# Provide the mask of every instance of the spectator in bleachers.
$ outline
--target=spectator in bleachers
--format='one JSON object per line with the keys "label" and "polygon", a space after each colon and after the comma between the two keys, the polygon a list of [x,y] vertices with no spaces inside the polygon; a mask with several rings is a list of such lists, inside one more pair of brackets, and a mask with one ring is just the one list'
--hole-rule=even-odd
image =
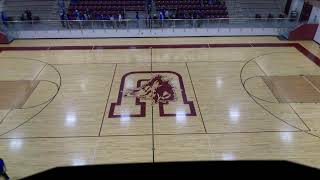
{"label": "spectator in bleachers", "polygon": [[148,14],[146,20],[146,24],[148,28],[151,28],[152,22],[152,18],[150,14]]}
{"label": "spectator in bleachers", "polygon": [[283,14],[279,14],[278,18],[284,18],[285,16]]}
{"label": "spectator in bleachers", "polygon": [[104,21],[109,20],[109,16],[108,13],[107,15],[105,11],[102,15],[102,20],[106,20]]}
{"label": "spectator in bleachers", "polygon": [[273,19],[274,17],[270,12],[268,15],[268,19],[269,21]]}
{"label": "spectator in bleachers", "polygon": [[121,12],[122,16],[122,19],[125,20],[126,19],[126,15],[124,11]]}
{"label": "spectator in bleachers", "polygon": [[189,17],[188,12],[187,14],[187,10],[186,12],[185,10],[183,18],[186,19],[190,18]]}
{"label": "spectator in bleachers", "polygon": [[162,7],[161,11],[163,15],[165,15],[165,11],[166,11],[165,7]]}
{"label": "spectator in bleachers", "polygon": [[140,26],[140,19],[138,11],[137,10],[135,18],[136,20],[136,27],[139,28]]}
{"label": "spectator in bleachers", "polygon": [[107,28],[112,26],[112,24],[110,22],[110,15],[106,13],[104,16],[103,21],[104,19],[107,27]]}
{"label": "spectator in bleachers", "polygon": [[123,18],[123,17],[121,13],[119,11],[118,16],[118,21],[117,26],[119,29],[122,25],[123,20],[122,22]]}
{"label": "spectator in bleachers", "polygon": [[101,13],[97,12],[96,15],[96,17],[95,17],[97,21],[96,24],[100,26],[103,26],[103,21],[102,23],[103,17],[103,15]]}
{"label": "spectator in bleachers", "polygon": [[75,15],[77,22],[75,23],[79,24],[79,28],[83,27],[82,26],[82,20],[81,22],[82,18],[81,15],[82,17],[80,10],[79,12],[76,8],[75,13]]}
{"label": "spectator in bleachers", "polygon": [[30,21],[32,20],[32,12],[31,11],[27,9],[28,10],[25,10],[27,20]]}
{"label": "spectator in bleachers", "polygon": [[164,15],[162,11],[160,11],[159,14],[159,18],[161,27],[165,26],[164,25]]}
{"label": "spectator in bleachers", "polygon": [[190,18],[189,22],[191,27],[195,27],[194,26],[196,22],[195,18],[194,20],[194,16],[193,12],[190,12],[189,18]]}
{"label": "spectator in bleachers", "polygon": [[156,13],[155,12],[152,18],[154,20],[156,20],[158,18]]}
{"label": "spectator in bleachers", "polygon": [[60,19],[62,27],[65,27],[65,13],[64,12],[60,12]]}
{"label": "spectator in bleachers", "polygon": [[25,13],[22,13],[20,19],[21,21],[25,21],[26,19]]}
{"label": "spectator in bleachers", "polygon": [[7,28],[8,24],[7,22],[8,20],[7,15],[6,17],[4,10],[3,12],[2,10],[1,15],[2,22]]}
{"label": "spectator in bleachers", "polygon": [[176,17],[176,12],[172,12],[170,13],[169,11],[169,19],[175,19]]}
{"label": "spectator in bleachers", "polygon": [[83,19],[86,21],[90,19],[89,18],[87,12],[85,11],[83,15]]}
{"label": "spectator in bleachers", "polygon": [[195,14],[196,22],[196,27],[200,27],[201,26],[201,22],[199,13],[197,13]]}
{"label": "spectator in bleachers", "polygon": [[86,9],[84,12],[84,15],[85,13],[87,17],[86,20],[88,20],[92,19],[92,15],[90,14],[92,14],[89,8],[87,6]]}
{"label": "spectator in bleachers", "polygon": [[101,12],[101,20],[107,20],[107,14],[105,12]]}
{"label": "spectator in bleachers", "polygon": [[165,19],[169,19],[170,17],[169,11],[167,10],[165,10],[165,14],[163,15],[165,15]]}
{"label": "spectator in bleachers", "polygon": [[152,7],[151,3],[148,3],[147,9],[147,13],[150,14],[151,14]]}
{"label": "spectator in bleachers", "polygon": [[162,20],[164,19],[164,15],[162,11],[160,11],[159,14],[159,19]]}
{"label": "spectator in bleachers", "polygon": [[99,13],[96,13],[96,15],[95,19],[99,21],[102,20],[103,20],[102,17],[103,16]]}
{"label": "spectator in bleachers", "polygon": [[71,16],[71,14],[67,14],[66,18],[67,24],[67,28],[69,28],[67,29],[72,28],[72,22],[69,20],[73,20]]}
{"label": "spectator in bleachers", "polygon": [[76,19],[80,19],[80,13],[78,9],[76,9],[75,8],[74,15],[76,18]]}
{"label": "spectator in bleachers", "polygon": [[64,0],[58,0],[59,11],[59,15],[62,11],[65,11],[65,5]]}
{"label": "spectator in bleachers", "polygon": [[261,19],[262,18],[260,14],[256,14],[255,18],[257,19]]}
{"label": "spectator in bleachers", "polygon": [[110,21],[112,28],[115,28],[115,25],[116,21],[115,23],[115,18],[113,14],[111,14],[110,19]]}

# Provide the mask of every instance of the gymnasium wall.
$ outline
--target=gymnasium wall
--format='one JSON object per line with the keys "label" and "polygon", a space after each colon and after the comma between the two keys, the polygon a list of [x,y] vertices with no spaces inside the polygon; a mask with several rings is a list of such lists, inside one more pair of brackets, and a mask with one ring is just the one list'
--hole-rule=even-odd
{"label": "gymnasium wall", "polygon": [[310,15],[308,23],[311,23],[309,24],[313,23],[318,24],[320,21],[320,8],[313,6],[312,11]]}
{"label": "gymnasium wall", "polygon": [[301,14],[302,8],[303,10],[304,0],[292,0],[292,2],[290,8],[289,15],[291,12],[292,11],[296,10],[298,12],[298,16],[302,15]]}
{"label": "gymnasium wall", "polygon": [[314,40],[315,41],[320,44],[320,28],[319,26],[315,35]]}
{"label": "gymnasium wall", "polygon": [[[308,23],[315,23],[319,24],[320,22],[320,8],[314,6],[311,13]],[[314,41],[317,41],[315,42],[320,43],[320,26],[319,26],[316,33],[314,37]]]}
{"label": "gymnasium wall", "polygon": [[294,30],[289,33],[289,40],[313,40],[317,31],[318,27],[318,24],[303,24]]}
{"label": "gymnasium wall", "polygon": [[6,34],[5,34],[2,32],[0,32],[0,44],[6,44],[10,43],[10,41],[7,37]]}
{"label": "gymnasium wall", "polygon": [[3,9],[5,0],[0,0],[0,13]]}

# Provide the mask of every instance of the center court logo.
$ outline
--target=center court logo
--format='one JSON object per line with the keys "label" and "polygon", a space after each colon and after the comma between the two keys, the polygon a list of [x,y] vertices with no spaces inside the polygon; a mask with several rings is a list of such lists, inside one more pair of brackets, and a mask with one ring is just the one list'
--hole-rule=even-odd
{"label": "center court logo", "polygon": [[124,93],[124,97],[133,96],[139,99],[144,100],[151,99],[152,103],[153,104],[162,103],[166,104],[170,102],[170,101],[173,102],[177,100],[177,97],[174,86],[170,79],[166,76],[159,74],[155,74],[153,77],[141,86],[133,89],[129,89],[125,90],[125,95]]}
{"label": "center court logo", "polygon": [[[111,103],[108,118],[117,118],[125,116],[132,117],[145,117],[147,105],[154,104],[158,104],[159,108],[159,117],[175,116],[177,115],[176,111],[177,107],[185,109],[185,116],[196,116],[196,112],[193,101],[188,101],[182,77],[181,75],[175,72],[171,71],[136,71],[134,72],[130,72],[122,76],[119,90],[118,95],[117,102]],[[136,87],[124,87],[131,83]],[[129,108],[131,112],[126,112],[125,114],[121,113]]]}

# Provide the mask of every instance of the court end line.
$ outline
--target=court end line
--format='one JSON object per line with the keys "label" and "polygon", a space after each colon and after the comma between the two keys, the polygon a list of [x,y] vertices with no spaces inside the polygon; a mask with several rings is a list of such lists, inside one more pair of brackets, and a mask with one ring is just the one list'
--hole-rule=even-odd
{"label": "court end line", "polygon": [[104,121],[107,108],[109,100],[109,99],[111,92],[112,88],[115,75],[117,67],[117,64],[115,64],[114,72],[113,75],[109,91],[106,103],[105,109],[103,114],[102,121],[101,123],[99,132],[98,136],[102,135],[101,134],[102,128]]}
{"label": "court end line", "polygon": [[191,76],[188,66],[188,63],[187,62],[185,63],[188,73],[191,83],[195,97],[195,98],[197,102],[197,104],[199,111],[201,119],[205,132],[206,134],[207,132],[207,131],[204,120],[203,119],[203,118],[200,107],[196,93],[193,82]]}

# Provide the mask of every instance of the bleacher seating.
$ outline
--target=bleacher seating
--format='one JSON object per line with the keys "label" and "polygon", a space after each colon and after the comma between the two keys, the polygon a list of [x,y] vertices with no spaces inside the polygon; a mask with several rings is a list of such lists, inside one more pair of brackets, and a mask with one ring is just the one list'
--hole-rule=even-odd
{"label": "bleacher seating", "polygon": [[227,8],[225,2],[222,2],[216,1],[210,4],[208,0],[192,0],[194,1],[186,0],[156,0],[156,6],[158,11],[164,8],[165,9],[171,11],[175,11],[177,15],[176,19],[177,18],[182,19],[184,18],[184,14],[197,14],[202,18],[228,18],[228,13]]}
{"label": "bleacher seating", "polygon": [[257,14],[259,14],[263,17],[261,18],[267,18],[269,14],[271,14],[275,16],[277,16],[283,12],[285,4],[285,1],[281,0],[267,0],[269,1],[263,0],[243,0],[239,1],[240,5],[243,9],[243,12],[245,12],[247,17],[253,17]]}
{"label": "bleacher seating", "polygon": [[23,12],[27,9],[31,11],[33,16],[38,17],[42,19],[58,19],[58,14],[56,13],[49,13],[52,12],[56,12],[58,8],[56,0],[6,0],[8,1],[4,1],[3,9],[10,20],[20,20],[20,17]]}
{"label": "bleacher seating", "polygon": [[[75,4],[71,3],[69,6],[68,10],[68,14],[73,14],[73,13],[76,9],[81,12],[83,13],[86,9],[90,10],[93,14],[99,14],[116,15],[120,12],[122,13],[126,11],[144,11],[145,9],[145,0],[80,0]],[[74,18],[75,18],[74,15],[70,15]]]}

